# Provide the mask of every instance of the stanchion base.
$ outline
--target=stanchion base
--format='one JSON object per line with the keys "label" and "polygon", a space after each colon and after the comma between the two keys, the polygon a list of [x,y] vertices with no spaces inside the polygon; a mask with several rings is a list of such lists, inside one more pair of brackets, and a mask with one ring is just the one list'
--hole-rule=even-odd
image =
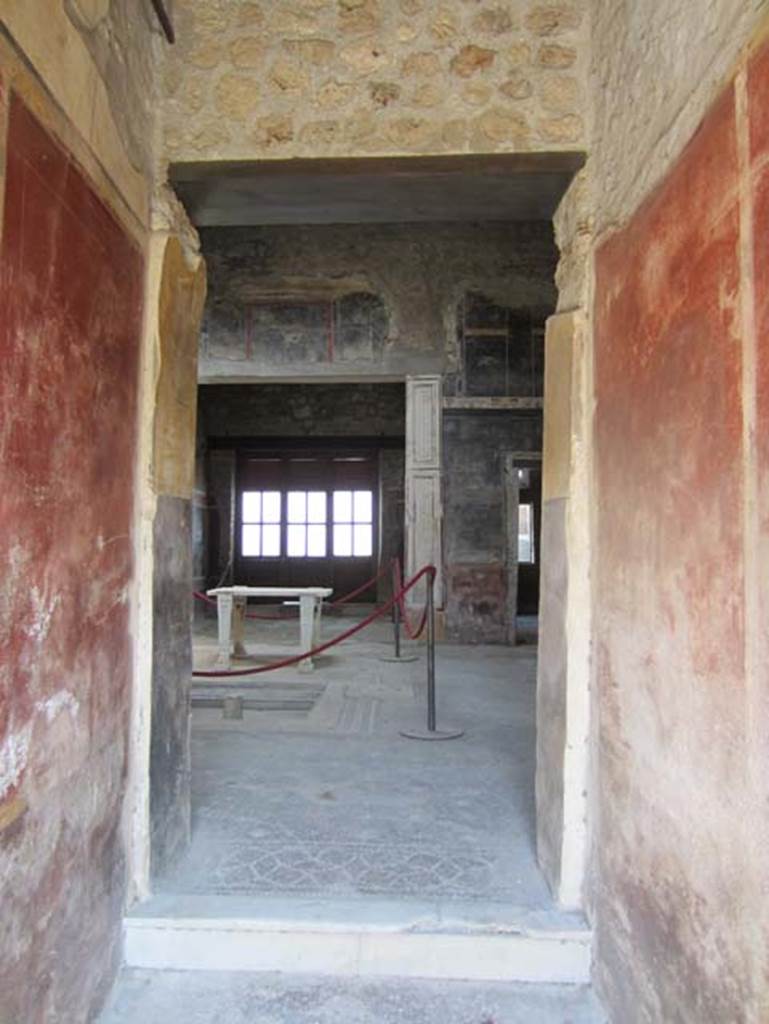
{"label": "stanchion base", "polygon": [[405,738],[420,740],[449,740],[458,738],[464,735],[464,730],[455,730],[437,729],[432,731],[427,729],[422,730],[418,729],[412,730],[401,730],[400,735]]}
{"label": "stanchion base", "polygon": [[414,662],[419,660],[418,655],[403,655],[399,656],[391,655],[381,655],[378,660],[389,663]]}

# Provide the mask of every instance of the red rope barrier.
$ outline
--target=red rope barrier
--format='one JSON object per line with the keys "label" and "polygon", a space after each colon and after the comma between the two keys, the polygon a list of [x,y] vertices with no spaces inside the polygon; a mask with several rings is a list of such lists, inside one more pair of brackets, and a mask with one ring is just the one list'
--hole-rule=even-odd
{"label": "red rope barrier", "polygon": [[[427,619],[427,605],[423,610],[421,617],[416,628],[412,627],[403,600],[402,592],[398,599],[398,603],[401,619],[407,634],[411,640],[418,640],[424,630]],[[400,563],[397,557],[392,561],[393,577],[393,588],[396,593],[402,590],[402,580]]]}
{"label": "red rope barrier", "polygon": [[200,670],[192,672],[192,676],[198,678],[211,678],[234,677],[257,674],[293,665],[322,653],[365,628],[377,619],[386,614],[417,584],[422,577],[429,575],[434,578],[436,573],[436,567],[429,565],[424,567],[387,602],[373,611],[365,619],[346,630],[334,638],[306,652],[263,666],[234,670]]}

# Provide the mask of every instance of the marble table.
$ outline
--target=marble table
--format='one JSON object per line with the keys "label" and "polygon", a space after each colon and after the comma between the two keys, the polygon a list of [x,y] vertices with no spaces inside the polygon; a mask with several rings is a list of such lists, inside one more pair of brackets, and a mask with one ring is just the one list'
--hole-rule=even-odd
{"label": "marble table", "polygon": [[[320,624],[323,600],[332,594],[332,588],[312,587],[231,586],[207,590],[209,596],[217,598],[218,646],[217,668],[230,669],[232,657],[246,657],[247,653],[243,641],[243,631],[248,597],[252,596],[291,599],[298,601],[300,612],[300,652],[309,651],[320,642]],[[301,671],[311,671],[314,667],[311,658],[305,658],[298,664]]]}

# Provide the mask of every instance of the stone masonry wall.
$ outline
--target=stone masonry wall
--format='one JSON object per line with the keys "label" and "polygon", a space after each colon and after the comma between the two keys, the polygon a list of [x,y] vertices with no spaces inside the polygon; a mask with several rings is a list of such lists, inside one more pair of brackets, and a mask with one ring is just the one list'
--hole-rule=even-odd
{"label": "stone masonry wall", "polygon": [[518,0],[478,2],[459,0],[284,0],[234,3],[230,0],[178,0],[174,6],[179,42],[169,53],[165,70],[165,155],[171,161],[370,155],[475,153],[582,149],[585,143],[586,0]]}

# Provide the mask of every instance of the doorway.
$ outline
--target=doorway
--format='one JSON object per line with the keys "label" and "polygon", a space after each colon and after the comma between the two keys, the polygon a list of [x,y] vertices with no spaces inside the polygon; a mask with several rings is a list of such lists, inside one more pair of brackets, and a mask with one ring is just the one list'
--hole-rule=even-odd
{"label": "doorway", "polygon": [[[486,461],[483,444],[491,425],[503,443],[508,412],[541,410],[541,395],[457,393],[451,391],[454,312],[466,288],[473,294],[490,295],[500,307],[552,308],[554,259],[551,231],[544,224],[520,228],[514,224],[444,225],[322,225],[315,228],[275,227],[266,232],[212,228],[203,231],[204,248],[212,279],[243,264],[256,251],[270,255],[254,269],[260,278],[257,288],[285,297],[287,287],[300,289],[312,286],[328,315],[306,320],[301,338],[294,332],[292,346],[281,346],[275,322],[270,324],[269,341],[263,345],[247,311],[238,312],[243,296],[256,294],[252,281],[241,296],[245,270],[227,274],[225,292],[212,298],[202,344],[201,370],[205,387],[261,388],[277,377],[320,384],[337,373],[387,379],[408,369],[437,379],[444,409],[455,413],[458,434],[469,432],[463,421],[477,425],[477,447]],[[330,492],[308,477],[288,484],[293,494],[304,494],[305,518],[289,524],[287,484],[274,485],[280,496],[280,522],[266,522],[262,508],[250,519],[244,517],[243,493],[265,494],[267,486],[239,487],[240,464],[236,453],[233,458],[232,538],[247,526],[257,527],[261,541],[263,526],[279,526],[280,556],[288,563],[288,526],[301,527],[307,548],[311,526],[325,526],[328,544]],[[456,489],[472,507],[466,519],[478,533],[498,529],[499,502],[486,499],[483,480],[475,482],[469,472]],[[470,555],[460,567],[465,579],[447,578],[447,589],[492,585],[505,573],[502,564],[477,566],[477,553],[465,545]],[[530,264],[535,270],[511,272],[509,256],[519,244],[540,251]],[[309,494],[325,493],[326,523],[310,521]],[[430,471],[431,496],[440,492],[441,456],[417,477],[422,481]],[[490,274],[479,268],[485,248],[504,256]],[[232,541],[229,548],[231,577],[241,571],[244,555]],[[341,266],[352,252],[357,260],[375,254],[379,266]],[[505,391],[513,378],[511,352],[505,351]],[[354,244],[340,244],[341,233],[348,228],[358,236]],[[477,601],[477,591],[469,597],[483,617],[485,597]],[[491,339],[491,328],[473,324],[477,333]],[[440,501],[431,500],[432,515],[441,519]],[[301,270],[287,268],[289,259],[296,258]],[[494,597],[504,602],[503,583]],[[302,250],[302,240],[312,237],[312,245]],[[476,350],[483,363],[488,353]],[[372,533],[376,526],[372,502]],[[516,332],[524,321],[514,320]],[[342,524],[355,528],[354,519]]]}

